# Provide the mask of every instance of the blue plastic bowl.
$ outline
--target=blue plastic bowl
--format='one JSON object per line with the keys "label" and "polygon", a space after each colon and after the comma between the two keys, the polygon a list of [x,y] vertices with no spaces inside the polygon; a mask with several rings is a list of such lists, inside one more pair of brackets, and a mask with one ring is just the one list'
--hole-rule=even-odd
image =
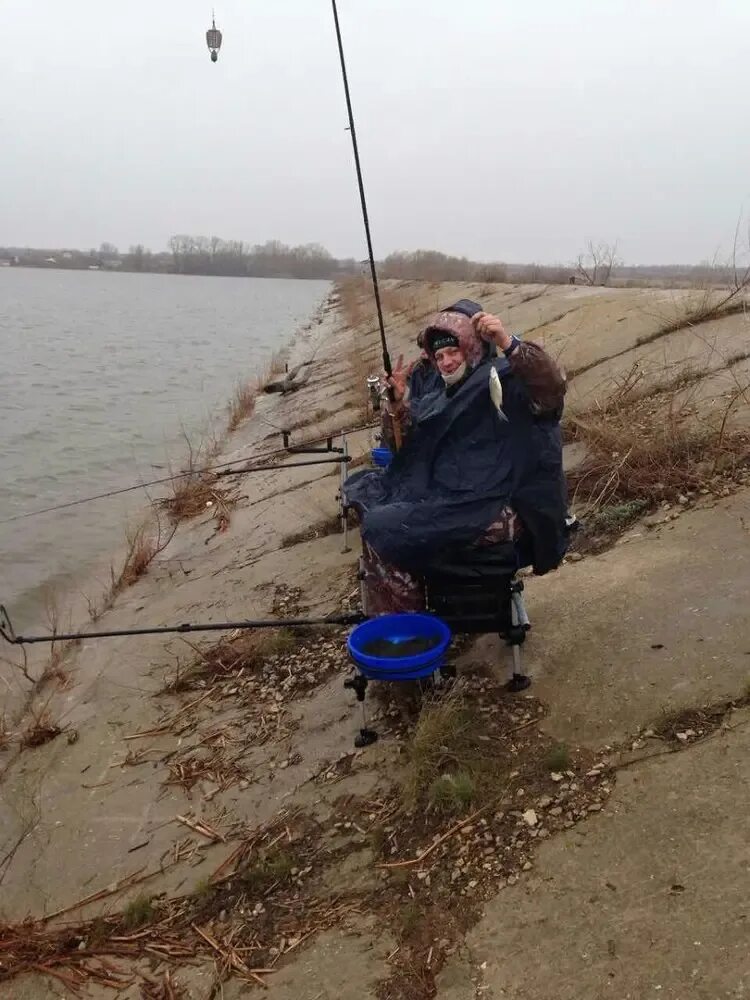
{"label": "blue plastic bowl", "polygon": [[[431,615],[419,613],[399,613],[378,616],[356,627],[348,637],[347,644],[349,655],[366,677],[374,680],[397,681],[418,679],[434,673],[442,664],[452,638],[452,632],[441,619]],[[387,639],[393,642],[405,642],[419,638],[439,638],[437,645],[426,651],[401,657],[383,657],[366,653],[363,648],[374,640]]]}
{"label": "blue plastic bowl", "polygon": [[393,453],[388,447],[376,447],[371,450],[371,457],[376,466],[383,468],[387,468],[390,464],[393,458]]}

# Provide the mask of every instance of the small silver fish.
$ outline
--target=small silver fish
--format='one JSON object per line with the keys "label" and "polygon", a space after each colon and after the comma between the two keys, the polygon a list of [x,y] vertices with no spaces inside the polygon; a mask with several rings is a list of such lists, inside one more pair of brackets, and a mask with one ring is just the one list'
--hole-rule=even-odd
{"label": "small silver fish", "polygon": [[497,371],[494,367],[491,367],[489,377],[489,388],[490,396],[501,420],[507,422],[508,419],[503,409],[503,393],[502,384]]}

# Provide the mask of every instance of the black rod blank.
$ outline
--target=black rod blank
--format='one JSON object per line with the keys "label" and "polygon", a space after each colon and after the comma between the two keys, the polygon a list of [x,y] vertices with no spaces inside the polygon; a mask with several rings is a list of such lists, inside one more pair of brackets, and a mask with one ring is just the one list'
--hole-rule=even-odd
{"label": "black rod blank", "polygon": [[343,612],[322,617],[308,618],[265,619],[207,623],[184,623],[176,625],[102,631],[80,632],[28,636],[16,635],[4,605],[0,605],[0,634],[8,642],[14,645],[71,641],[99,638],[207,631],[227,631],[239,629],[318,626],[330,625],[347,626],[356,624],[364,620],[364,616],[358,612]]}
{"label": "black rod blank", "polygon": [[336,1],[332,0],[332,6],[343,82],[358,185],[367,246],[369,263],[381,342],[384,370],[389,377],[392,373],[392,366],[386,340],[384,321],[374,254],[360,160],[343,46]]}

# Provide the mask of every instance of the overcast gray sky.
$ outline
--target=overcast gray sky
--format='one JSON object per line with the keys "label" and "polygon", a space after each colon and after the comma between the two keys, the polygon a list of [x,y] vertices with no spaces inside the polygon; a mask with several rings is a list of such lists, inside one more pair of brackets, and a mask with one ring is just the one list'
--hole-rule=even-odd
{"label": "overcast gray sky", "polygon": [[[750,130],[747,125],[750,84],[750,1],[739,0],[338,0],[377,253],[426,247],[493,260],[560,262],[572,260],[588,239],[618,241],[622,255],[631,263],[697,262],[729,247],[739,213],[750,208]],[[112,241],[122,249],[138,242],[162,250],[171,234],[185,232],[248,240],[319,241],[339,256],[365,256],[329,0],[216,0],[216,19],[225,39],[217,65],[211,64],[203,36],[211,18],[211,0],[0,0],[4,42],[0,73],[0,245],[86,246]]]}

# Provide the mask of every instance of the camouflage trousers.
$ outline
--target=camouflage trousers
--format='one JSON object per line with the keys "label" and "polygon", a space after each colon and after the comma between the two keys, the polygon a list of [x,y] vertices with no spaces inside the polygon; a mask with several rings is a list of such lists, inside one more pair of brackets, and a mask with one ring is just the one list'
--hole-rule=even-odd
{"label": "camouflage trousers", "polygon": [[[389,613],[421,611],[425,609],[425,588],[423,579],[384,561],[370,545],[363,543],[363,554],[361,559],[363,608],[366,615]],[[506,507],[474,546],[478,548],[509,541],[516,541],[520,536],[522,529],[520,520],[512,508]]]}

